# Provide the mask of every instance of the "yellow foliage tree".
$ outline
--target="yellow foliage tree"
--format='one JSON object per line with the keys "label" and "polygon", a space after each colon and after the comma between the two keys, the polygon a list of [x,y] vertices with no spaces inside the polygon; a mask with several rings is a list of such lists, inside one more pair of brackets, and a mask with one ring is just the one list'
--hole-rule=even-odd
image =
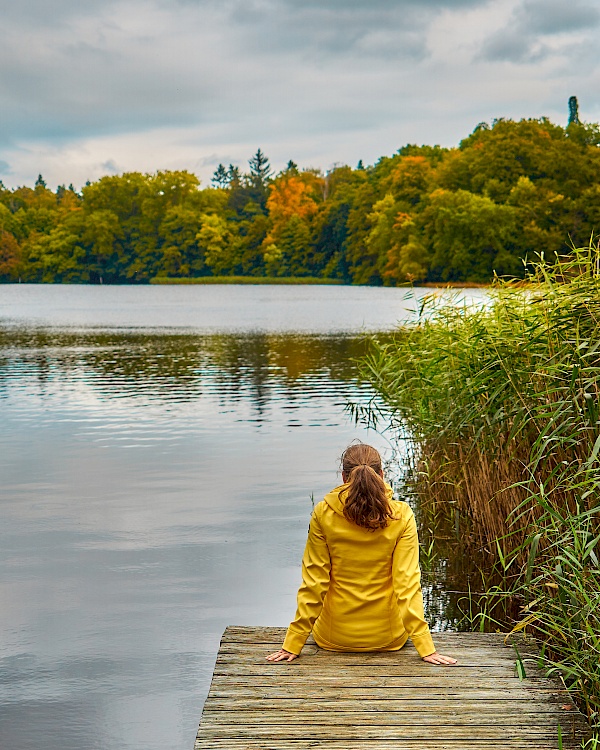
{"label": "yellow foliage tree", "polygon": [[433,178],[433,171],[430,162],[423,156],[404,156],[395,167],[391,174],[391,191],[396,199],[413,206],[417,205],[430,188]]}
{"label": "yellow foliage tree", "polygon": [[419,240],[415,227],[413,217],[407,213],[399,212],[395,217],[392,229],[392,238],[387,255],[387,264],[384,270],[384,278],[392,279],[401,283],[421,281],[425,279],[427,273],[426,250]]}

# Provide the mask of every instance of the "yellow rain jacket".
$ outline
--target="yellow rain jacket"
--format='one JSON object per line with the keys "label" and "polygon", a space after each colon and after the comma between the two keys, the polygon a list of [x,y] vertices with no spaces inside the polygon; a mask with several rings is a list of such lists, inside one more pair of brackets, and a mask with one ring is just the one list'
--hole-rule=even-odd
{"label": "yellow rain jacket", "polygon": [[302,564],[303,581],[298,593],[297,615],[288,628],[283,648],[291,653],[299,654],[311,631],[317,644],[323,648],[336,651],[388,651],[401,649],[409,636],[421,657],[432,654],[436,650],[424,616],[420,577],[418,538],[414,515],[407,503],[394,501],[388,485],[388,494],[394,517],[385,528],[371,531],[345,519],[340,494],[348,485],[342,485],[331,492],[314,508]]}

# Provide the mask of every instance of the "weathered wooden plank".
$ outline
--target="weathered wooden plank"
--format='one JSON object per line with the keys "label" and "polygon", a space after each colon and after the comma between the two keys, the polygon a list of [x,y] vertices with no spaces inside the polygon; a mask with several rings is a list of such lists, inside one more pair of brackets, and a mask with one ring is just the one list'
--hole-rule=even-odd
{"label": "weathered wooden plank", "polygon": [[[513,669],[518,660],[513,656],[479,658],[468,658],[452,655],[459,661],[455,666],[441,667],[429,664],[411,656],[398,657],[394,659],[384,658],[364,660],[340,655],[339,660],[314,656],[297,659],[292,663],[267,661],[265,652],[263,652],[255,655],[244,655],[220,654],[215,663],[216,669],[255,669],[264,667],[281,671],[290,670],[295,672],[344,669],[353,670],[373,670],[378,673],[385,669],[391,669],[396,673],[400,667],[404,673],[422,674],[432,671],[466,672],[499,669]],[[524,667],[545,673],[536,660],[522,659]]]}
{"label": "weathered wooden plank", "polygon": [[[401,659],[405,662],[420,662],[418,654],[408,643],[402,650],[395,652],[336,653],[320,649],[315,646],[305,647],[296,665],[308,663],[317,663],[342,665],[365,664],[383,665],[396,664]],[[450,645],[453,657],[457,659],[460,667],[475,666],[488,666],[506,664],[508,659],[516,660],[517,654],[512,647],[471,647]],[[273,652],[272,644],[252,644],[232,643],[221,646],[216,663],[263,663],[268,654]],[[536,652],[528,653],[519,649],[519,656],[526,662],[537,663],[538,659]]]}
{"label": "weathered wooden plank", "polygon": [[[444,724],[428,725],[425,730],[420,724],[407,726],[370,725],[365,723],[349,726],[331,722],[322,725],[306,722],[288,727],[283,721],[281,725],[265,725],[260,723],[242,726],[238,725],[225,727],[204,722],[200,725],[205,738],[214,736],[256,740],[263,738],[273,740],[277,738],[287,739],[294,735],[307,739],[355,739],[358,735],[362,739],[400,740],[413,739],[422,739],[425,732],[430,739],[434,737],[439,740],[476,739],[516,739],[533,742],[538,738],[549,740],[558,736],[556,725],[552,726],[548,723],[545,727],[535,726],[531,727],[506,725],[499,731],[498,725],[472,725],[460,726]],[[584,733],[576,729],[576,738],[584,738]]]}
{"label": "weathered wooden plank", "polygon": [[[294,696],[303,699],[326,699],[361,700],[375,698],[379,699],[414,700],[430,700],[466,698],[470,700],[492,700],[500,695],[504,698],[524,701],[529,699],[535,701],[553,698],[568,701],[568,693],[566,689],[561,690],[552,686],[545,689],[533,690],[524,690],[519,687],[506,687],[501,690],[496,686],[490,689],[474,689],[467,691],[460,687],[437,688],[426,691],[421,688],[390,689],[356,688],[348,686],[339,689],[297,688],[293,690]],[[264,687],[238,687],[231,685],[223,689],[211,688],[209,696],[216,698],[236,697],[239,701],[260,697],[264,699],[275,700],[289,697],[290,693],[289,689],[275,686]]]}
{"label": "weathered wooden plank", "polygon": [[[327,660],[344,658],[351,661],[359,659],[395,661],[399,658],[419,659],[418,654],[409,640],[404,647],[396,651],[362,652],[335,652],[322,649],[315,645],[308,645],[303,649],[301,658]],[[471,645],[452,643],[438,644],[439,651],[450,648],[461,657],[466,658],[470,657],[503,659],[509,656],[516,656],[516,652],[513,646],[499,643],[491,644],[475,644]],[[229,654],[233,655],[257,657],[271,653],[280,647],[281,643],[241,643],[236,641],[222,644],[220,648],[219,656]],[[532,643],[519,648],[519,656],[537,657],[539,653],[537,648]]]}
{"label": "weathered wooden plank", "polygon": [[[395,664],[383,665],[341,665],[335,669],[335,679],[356,681],[365,678],[394,678],[401,669],[403,678],[422,678],[456,682],[496,679],[512,679],[517,676],[516,663],[481,667],[474,666],[466,668],[452,667],[442,668],[423,663],[399,662]],[[304,663],[290,664],[281,662],[276,664],[267,662],[259,664],[243,663],[244,675],[248,678],[265,678],[271,680],[292,675],[294,680],[307,677],[312,680],[334,678],[334,668],[330,665]],[[214,670],[214,676],[225,677],[239,675],[241,663],[218,663]],[[546,676],[541,670],[534,666],[525,666],[527,677],[540,679]]]}
{"label": "weathered wooden plank", "polygon": [[[541,727],[548,728],[552,723],[564,726],[573,722],[565,712],[555,709],[551,712],[541,712],[524,710],[520,711],[513,705],[512,709],[483,712],[474,710],[466,711],[461,703],[460,712],[456,713],[456,706],[444,713],[442,723],[446,726],[496,726],[500,723],[513,727]],[[204,708],[202,725],[206,727],[212,726],[233,727],[237,725],[248,726],[259,724],[263,726],[276,725],[281,726],[282,722],[288,727],[306,724],[306,714],[304,710],[266,710],[259,714],[255,711],[248,711],[245,706],[238,706],[237,710],[226,711]],[[428,725],[437,727],[440,723],[441,712],[419,710],[395,712],[379,711],[336,711],[334,715],[336,726],[385,726],[410,727]],[[311,717],[311,725],[330,724],[331,715],[322,712],[320,716]]]}
{"label": "weathered wooden plank", "polygon": [[525,663],[527,678],[521,681],[516,676],[517,653],[500,634],[435,633],[436,646],[460,659],[456,667],[439,668],[421,661],[410,643],[399,652],[361,653],[337,653],[320,650],[310,639],[299,661],[275,664],[265,661],[266,654],[281,644],[285,628],[252,628],[232,627],[224,633],[194,750],[365,750],[465,750],[469,748],[531,750],[556,750],[559,724],[565,750],[573,750],[589,732],[587,724],[574,707],[563,684],[554,678],[548,679],[538,665],[536,646],[531,640],[519,640],[519,653]]}
{"label": "weathered wooden plank", "polygon": [[[272,687],[275,682],[279,688],[298,690],[309,688],[325,690],[348,687],[372,689],[380,688],[389,690],[408,688],[420,688],[424,690],[445,689],[449,687],[467,690],[482,689],[486,690],[502,689],[503,683],[512,684],[515,677],[475,676],[465,676],[457,672],[449,675],[440,669],[439,672],[426,675],[375,676],[367,674],[355,674],[351,679],[343,674],[316,674],[286,673],[238,675],[232,674],[223,675],[218,673],[214,675],[212,684],[218,689],[223,690],[225,686],[250,687],[257,688]],[[521,683],[521,690],[545,689],[549,686],[544,678],[529,678]]]}
{"label": "weathered wooden plank", "polygon": [[[413,700],[419,700],[418,706],[405,697],[401,700],[393,698],[385,699],[339,700],[287,698],[272,699],[254,698],[247,698],[241,701],[235,698],[207,698],[204,708],[204,713],[222,713],[246,711],[257,711],[265,716],[272,711],[276,716],[322,712],[335,712],[336,717],[357,710],[357,705],[363,713],[381,713],[386,714],[407,713],[432,714],[436,716],[443,716],[457,713],[457,701],[455,697],[439,696],[432,698],[424,698],[421,694]],[[461,698],[459,707],[461,714],[470,712],[481,715],[490,713],[494,715],[513,712],[526,713],[533,711],[537,714],[548,713],[568,714],[573,708],[572,704],[564,703],[564,696],[549,697],[545,695],[541,701],[538,694],[532,694],[525,698],[521,695],[508,699],[503,696],[487,699]]]}

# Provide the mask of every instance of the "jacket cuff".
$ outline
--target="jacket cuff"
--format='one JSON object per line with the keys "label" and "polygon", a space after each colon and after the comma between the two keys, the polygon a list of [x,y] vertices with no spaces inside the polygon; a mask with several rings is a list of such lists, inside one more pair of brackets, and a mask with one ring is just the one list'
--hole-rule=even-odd
{"label": "jacket cuff", "polygon": [[435,653],[436,649],[429,631],[420,635],[412,635],[411,640],[421,658]]}
{"label": "jacket cuff", "polygon": [[309,633],[300,633],[288,628],[283,645],[283,649],[294,654],[299,655],[308,637]]}

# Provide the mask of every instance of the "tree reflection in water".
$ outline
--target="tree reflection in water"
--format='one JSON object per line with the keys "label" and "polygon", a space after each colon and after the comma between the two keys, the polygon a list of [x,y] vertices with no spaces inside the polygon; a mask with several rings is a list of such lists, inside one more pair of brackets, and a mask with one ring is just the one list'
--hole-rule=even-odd
{"label": "tree reflection in water", "polygon": [[85,380],[102,399],[121,398],[158,402],[187,402],[199,399],[208,392],[217,396],[222,407],[241,399],[250,400],[257,420],[263,418],[272,399],[289,401],[291,409],[296,402],[332,394],[328,384],[335,382],[335,393],[340,396],[340,383],[348,383],[348,394],[357,392],[355,359],[365,352],[369,342],[362,337],[334,335],[271,334],[265,333],[204,335],[101,331],[74,332],[48,329],[8,329],[0,332],[0,397],[5,396],[9,387],[22,384],[24,379],[36,379],[39,396],[50,395],[62,380]]}

